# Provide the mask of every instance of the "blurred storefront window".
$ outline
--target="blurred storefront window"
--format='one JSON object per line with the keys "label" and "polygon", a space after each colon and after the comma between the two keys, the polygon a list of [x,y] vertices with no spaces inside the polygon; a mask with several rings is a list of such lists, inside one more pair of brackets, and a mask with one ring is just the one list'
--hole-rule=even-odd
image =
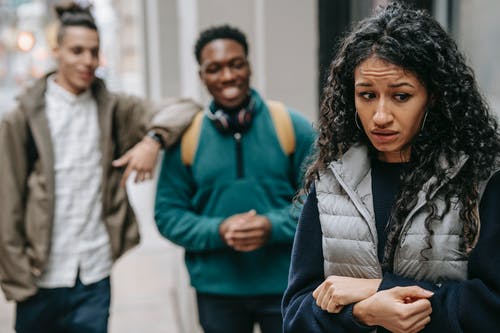
{"label": "blurred storefront window", "polygon": [[[34,80],[42,76],[47,72],[55,68],[51,50],[55,42],[56,23],[53,5],[59,1],[49,0],[0,0],[0,115],[15,106],[15,97],[28,85]],[[141,15],[137,8],[141,1],[97,0],[91,1],[79,0],[80,4],[92,4],[95,18],[100,31],[101,43],[101,63],[97,71],[97,75],[105,80],[111,90],[124,91],[143,96],[144,92],[144,87],[141,68],[142,64],[141,41]]]}
{"label": "blurred storefront window", "polygon": [[463,0],[454,2],[453,15],[455,19],[453,27],[453,33],[457,38],[460,48],[464,50],[468,61],[475,71],[477,80],[481,89],[495,114],[500,118],[500,65],[500,46],[497,40],[500,29],[500,22],[499,18],[500,10],[500,1],[496,0],[477,0],[473,1]]}
{"label": "blurred storefront window", "polygon": [[52,17],[48,10],[47,4],[39,1],[16,1],[0,1],[0,113],[12,108],[15,95],[32,80],[41,76],[53,66],[53,62],[50,56],[50,48],[47,41],[51,38],[46,34],[50,33],[49,24]]}
{"label": "blurred storefront window", "polygon": [[[182,0],[153,0],[145,2],[140,0],[77,0],[81,3],[92,3],[101,35],[101,64],[97,74],[105,79],[110,89],[145,96],[147,92],[154,97],[159,97],[167,92],[178,94],[182,73],[178,73],[180,67],[179,50],[183,45],[179,41],[183,28],[175,9]],[[0,0],[0,114],[13,106],[15,96],[34,79],[55,66],[51,58],[51,47],[55,31],[53,5],[61,0]],[[500,11],[500,0],[399,0],[411,3],[418,7],[430,10],[449,32],[453,34],[477,75],[477,81],[496,114],[500,116],[500,66],[495,65],[500,61],[500,47],[495,41],[500,30],[500,21],[497,16]],[[334,52],[338,38],[351,23],[365,17],[377,6],[385,4],[390,0],[318,0],[318,27],[317,31],[319,43],[318,62],[318,95],[320,95],[328,65]],[[213,20],[214,13],[206,10],[201,17],[208,21]],[[217,4],[230,4],[230,0],[220,0]],[[147,11],[150,7],[159,9],[158,13]],[[151,80],[151,72],[159,79]],[[154,89],[159,94],[151,94]],[[192,0],[197,3],[203,0]]]}

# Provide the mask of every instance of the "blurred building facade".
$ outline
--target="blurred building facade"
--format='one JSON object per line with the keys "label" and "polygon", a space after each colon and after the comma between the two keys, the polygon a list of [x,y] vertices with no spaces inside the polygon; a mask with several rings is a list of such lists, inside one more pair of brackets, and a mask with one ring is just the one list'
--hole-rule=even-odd
{"label": "blurred building facade", "polygon": [[[148,0],[93,0],[95,15],[100,28],[102,55],[98,75],[106,80],[110,88],[157,100],[169,96],[189,96],[206,103],[208,96],[198,78],[198,68],[193,52],[193,46],[199,31],[212,25],[227,23],[237,26],[247,33],[250,45],[249,56],[253,71],[252,84],[266,97],[283,101],[302,112],[312,121],[317,117],[322,85],[338,39],[350,24],[370,14],[377,5],[384,4],[386,0]],[[0,115],[14,106],[14,96],[28,84],[54,66],[50,54],[54,36],[54,16],[52,7],[56,0],[0,0]],[[500,32],[500,0],[407,0],[428,9],[456,39],[476,73],[480,87],[496,114],[500,113],[500,44],[494,42]],[[179,333],[195,332],[196,316],[193,312],[193,303],[181,296],[192,297],[189,293],[182,293],[188,283],[185,273],[169,268],[176,285],[182,285],[177,307],[182,324]],[[0,332],[11,332],[12,312],[0,312]],[[151,185],[147,191],[145,208],[139,211],[152,215],[151,192],[155,189]],[[123,302],[124,313],[138,313],[129,303]],[[152,223],[152,217],[142,218]],[[126,332],[125,327],[115,331]]]}
{"label": "blurred building facade", "polygon": [[[193,45],[199,31],[209,26],[224,23],[235,25],[247,33],[250,45],[250,59],[253,70],[253,85],[269,98],[286,101],[290,105],[305,113],[311,120],[316,118],[323,83],[329,62],[334,53],[337,40],[349,25],[369,14],[377,5],[384,4],[388,0],[319,0],[315,2],[298,0],[93,0],[78,0],[82,3],[93,3],[95,15],[101,31],[102,61],[97,74],[106,79],[110,88],[156,99],[176,95],[189,96],[204,101],[208,98],[198,78],[197,67],[193,53]],[[38,77],[53,66],[50,56],[54,17],[52,7],[56,0],[0,0],[0,113],[12,105],[14,96],[32,79]],[[500,2],[495,0],[405,0],[430,11],[456,39],[476,72],[481,88],[495,111],[500,113],[500,67],[495,65],[500,58],[500,46],[493,42],[500,29],[500,22],[496,17],[500,11]]]}

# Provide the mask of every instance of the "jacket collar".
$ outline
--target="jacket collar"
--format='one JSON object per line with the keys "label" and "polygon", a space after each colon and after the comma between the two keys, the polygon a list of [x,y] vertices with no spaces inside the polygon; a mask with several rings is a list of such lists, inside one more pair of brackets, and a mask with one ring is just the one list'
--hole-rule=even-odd
{"label": "jacket collar", "polygon": [[46,76],[36,81],[33,86],[27,89],[25,93],[18,98],[19,104],[19,109],[23,112],[25,112],[28,123],[38,154],[40,160],[43,166],[43,172],[45,176],[47,184],[47,192],[50,195],[54,193],[55,189],[54,160],[54,155],[49,126],[45,111],[45,93],[47,85],[47,77],[53,73],[50,73]]}
{"label": "jacket collar", "polygon": [[[40,160],[44,166],[44,171],[47,181],[48,193],[54,193],[55,184],[54,165],[54,155],[49,126],[45,111],[45,94],[47,87],[47,79],[55,73],[52,72],[39,79],[24,93],[18,97],[19,109],[27,114],[28,124],[32,134]],[[110,149],[112,114],[112,106],[115,101],[113,95],[108,92],[103,81],[96,78],[91,86],[90,91],[96,100],[98,109],[98,117],[100,132],[100,141],[102,152],[104,157],[102,162],[104,166],[109,163],[108,159],[113,158],[110,154],[111,148]]]}
{"label": "jacket collar", "polygon": [[[27,116],[30,116],[37,112],[44,111],[45,103],[45,98],[44,96],[47,89],[47,83],[50,78],[48,78],[56,73],[54,71],[48,73],[43,77],[35,81],[33,85],[27,89],[24,93],[20,95],[17,99],[22,109],[28,112]],[[108,93],[104,82],[100,79],[96,78],[90,87],[90,91],[93,97],[96,99],[97,103],[102,105],[108,96]]]}

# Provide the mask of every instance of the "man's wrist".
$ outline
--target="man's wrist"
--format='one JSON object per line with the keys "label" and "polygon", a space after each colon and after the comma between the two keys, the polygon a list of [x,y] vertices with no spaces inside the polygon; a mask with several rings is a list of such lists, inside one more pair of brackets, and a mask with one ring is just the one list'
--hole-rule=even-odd
{"label": "man's wrist", "polygon": [[154,130],[149,130],[146,135],[146,137],[148,137],[152,139],[159,144],[161,148],[164,148],[165,146],[165,144],[162,136]]}

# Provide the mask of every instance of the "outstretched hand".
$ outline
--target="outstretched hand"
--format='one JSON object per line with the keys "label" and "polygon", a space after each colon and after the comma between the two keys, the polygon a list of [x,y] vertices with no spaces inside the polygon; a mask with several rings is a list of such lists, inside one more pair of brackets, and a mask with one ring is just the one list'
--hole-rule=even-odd
{"label": "outstretched hand", "polygon": [[135,182],[140,182],[151,179],[156,165],[159,152],[161,148],[160,144],[151,138],[146,137],[138,143],[118,159],[114,160],[112,163],[113,166],[118,168],[127,166],[121,179],[120,186],[125,187],[127,179],[132,171],[136,171]]}

